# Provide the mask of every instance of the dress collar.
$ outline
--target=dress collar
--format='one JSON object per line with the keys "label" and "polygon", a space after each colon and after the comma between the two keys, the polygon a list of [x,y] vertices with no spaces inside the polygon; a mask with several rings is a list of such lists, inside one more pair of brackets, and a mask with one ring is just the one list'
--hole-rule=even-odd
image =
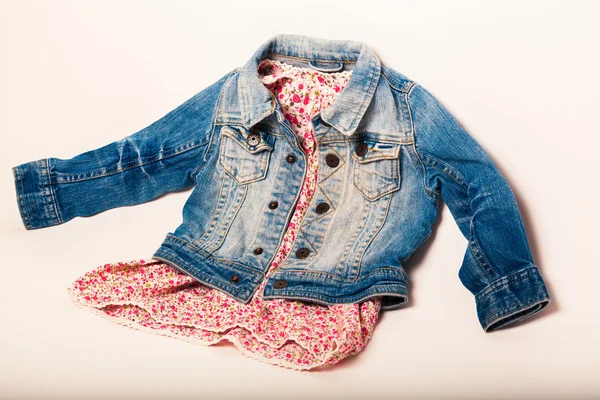
{"label": "dress collar", "polygon": [[350,40],[331,40],[310,36],[291,34],[278,34],[270,38],[260,46],[241,69],[239,80],[240,108],[243,125],[249,129],[266,117],[274,113],[278,105],[274,96],[262,82],[258,74],[258,66],[263,59],[280,57],[293,59],[295,65],[315,68],[320,71],[325,71],[325,65],[335,67],[330,70],[334,72],[343,63],[354,63],[354,68],[351,77],[344,89],[339,94],[333,104],[321,113],[321,119],[348,137],[353,134],[372,100],[381,72],[381,64],[379,59],[366,43]]}

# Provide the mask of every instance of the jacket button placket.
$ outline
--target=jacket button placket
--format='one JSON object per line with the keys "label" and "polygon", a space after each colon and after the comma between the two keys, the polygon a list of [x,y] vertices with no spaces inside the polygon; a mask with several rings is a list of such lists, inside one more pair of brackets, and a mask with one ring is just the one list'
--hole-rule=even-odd
{"label": "jacket button placket", "polygon": [[[276,111],[277,119],[279,120],[280,124],[284,126],[285,132],[290,141],[296,141],[292,143],[298,143],[295,147],[297,147],[301,153],[303,149],[297,146],[300,146],[296,135],[293,131],[287,120],[282,116],[280,111]],[[299,164],[299,166],[303,167],[302,174],[296,193],[294,200],[291,204],[292,208],[291,214],[283,227],[285,233],[289,227],[289,223],[293,215],[296,203],[300,195],[300,193],[306,172],[306,165]],[[306,157],[301,161],[294,153],[288,153],[285,158],[285,160],[290,166],[292,168],[291,164],[304,161]],[[288,286],[288,282],[284,279],[278,279],[273,282],[273,289],[283,289]],[[278,202],[273,201],[269,203],[269,209],[274,209],[279,206]],[[286,188],[286,192],[292,192],[289,188],[289,182],[283,182]],[[273,259],[271,259],[268,266],[270,266]],[[274,253],[273,258],[276,257]]]}

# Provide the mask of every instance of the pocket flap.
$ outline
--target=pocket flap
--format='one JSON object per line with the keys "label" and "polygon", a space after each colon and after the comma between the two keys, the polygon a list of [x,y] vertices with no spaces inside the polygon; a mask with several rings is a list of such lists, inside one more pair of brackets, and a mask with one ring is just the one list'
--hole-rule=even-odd
{"label": "pocket flap", "polygon": [[[254,128],[248,129],[241,126],[224,126],[222,129],[222,134],[234,139],[237,143],[250,153],[253,154],[266,150],[271,151],[273,148],[275,140],[275,136],[259,129]],[[251,133],[260,135],[260,142],[256,145],[250,145],[247,140],[248,137]]]}
{"label": "pocket flap", "polygon": [[389,143],[366,140],[361,143],[367,143],[368,148],[367,152],[361,156],[357,155],[355,151],[352,152],[352,157],[360,163],[366,163],[377,160],[385,159],[398,158],[400,149],[401,149],[401,144],[397,143]]}

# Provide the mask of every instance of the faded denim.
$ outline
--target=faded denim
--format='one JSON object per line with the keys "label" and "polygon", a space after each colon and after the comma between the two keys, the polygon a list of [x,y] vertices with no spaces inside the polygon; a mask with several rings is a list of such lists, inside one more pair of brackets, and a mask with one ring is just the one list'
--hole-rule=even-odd
{"label": "faded denim", "polygon": [[[18,208],[26,230],[58,225],[79,216],[91,216],[112,208],[145,203],[173,190],[192,189],[182,211],[182,223],[167,235],[153,255],[211,288],[223,291],[239,301],[248,303],[260,284],[282,239],[298,198],[307,163],[299,141],[272,93],[260,82],[256,68],[262,59],[269,58],[297,66],[327,72],[353,70],[350,80],[332,105],[312,119],[319,152],[318,187],[289,255],[269,279],[264,292],[264,299],[282,298],[309,301],[327,305],[358,302],[382,295],[382,311],[402,308],[408,301],[407,274],[402,265],[430,236],[438,213],[438,201],[443,199],[468,243],[457,277],[474,296],[478,320],[485,332],[527,318],[548,306],[550,297],[538,266],[534,263],[517,203],[509,184],[485,151],[424,87],[384,64],[365,43],[280,33],[265,41],[244,65],[233,69],[152,124],[120,140],[66,159],[50,157],[13,166]],[[327,212],[318,215],[314,205],[325,201],[331,206]],[[327,154],[336,154],[340,163],[333,167],[326,162]],[[306,258],[295,255],[299,247],[311,250]],[[274,199],[280,204],[274,211],[267,206]],[[258,134],[260,141],[247,140],[249,133]],[[295,155],[297,162],[289,163],[287,155]]]}

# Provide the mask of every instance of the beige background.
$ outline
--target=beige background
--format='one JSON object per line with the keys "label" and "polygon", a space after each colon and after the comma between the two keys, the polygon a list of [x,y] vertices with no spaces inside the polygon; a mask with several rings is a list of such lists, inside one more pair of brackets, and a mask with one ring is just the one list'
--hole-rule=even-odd
{"label": "beige background", "polygon": [[[2,241],[0,359],[0,398],[61,399],[113,398],[376,399],[523,399],[600,398],[600,346],[598,232],[598,151],[600,131],[600,72],[598,3],[537,1],[342,2],[228,2],[64,1],[2,1],[0,11],[0,96],[3,155],[0,163]],[[408,307],[384,314],[366,351],[326,371],[304,373],[265,364],[242,355],[232,344],[206,347],[117,325],[77,307],[67,295],[66,286],[89,269],[104,263],[150,257],[166,235],[180,223],[182,206],[191,192],[171,193],[158,200],[133,207],[122,207],[46,229],[26,231],[19,218],[11,166],[45,157],[68,158],[122,138],[150,124],[237,65],[243,65],[259,45],[275,33],[298,33],[334,39],[354,39],[368,43],[385,63],[424,85],[443,102],[500,166],[517,196],[536,260],[548,284],[553,302],[542,314],[507,329],[486,334],[478,324],[473,296],[460,284],[457,274],[467,245],[445,205],[431,239],[409,260],[410,300]]]}

